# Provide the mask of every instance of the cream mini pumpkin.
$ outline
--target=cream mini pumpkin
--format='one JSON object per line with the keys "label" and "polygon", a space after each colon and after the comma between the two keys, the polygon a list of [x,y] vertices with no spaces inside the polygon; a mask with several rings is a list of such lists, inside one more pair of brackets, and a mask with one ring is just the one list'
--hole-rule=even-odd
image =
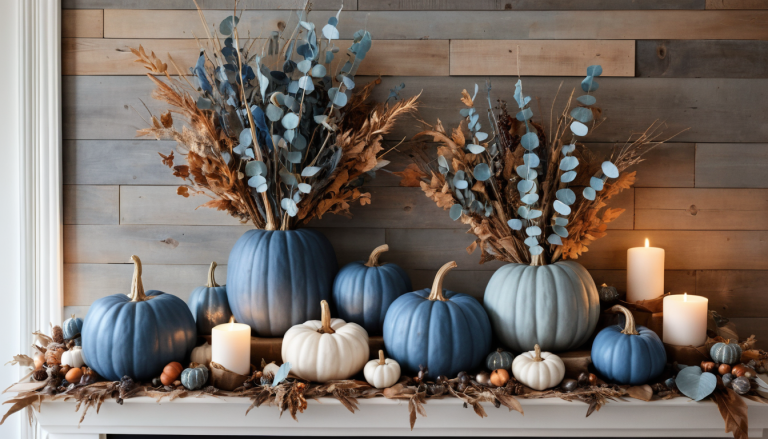
{"label": "cream mini pumpkin", "polygon": [[79,368],[85,365],[82,354],[82,347],[76,346],[71,349],[62,353],[61,358],[61,365],[67,365],[73,368]]}
{"label": "cream mini pumpkin", "polygon": [[210,369],[210,365],[212,357],[212,347],[210,343],[207,342],[202,345],[196,347],[192,350],[190,358],[191,362],[206,365]]}
{"label": "cream mini pumpkin", "polygon": [[333,380],[347,379],[361,371],[369,357],[368,333],[362,327],[354,323],[348,323],[340,319],[331,319],[328,305],[326,301],[321,301],[321,321],[313,320],[291,327],[284,336],[282,346],[282,361],[291,363],[291,373],[305,380],[322,383]]}
{"label": "cream mini pumpkin", "polygon": [[562,360],[558,356],[548,352],[541,352],[540,346],[537,343],[533,351],[526,352],[516,357],[512,364],[512,372],[515,378],[525,385],[535,390],[543,390],[557,386],[563,380],[565,373],[565,366]]}
{"label": "cream mini pumpkin", "polygon": [[367,382],[371,385],[379,389],[387,388],[392,386],[397,383],[401,375],[401,371],[399,363],[392,359],[385,358],[383,350],[379,350],[379,360],[371,360],[364,366],[364,375]]}

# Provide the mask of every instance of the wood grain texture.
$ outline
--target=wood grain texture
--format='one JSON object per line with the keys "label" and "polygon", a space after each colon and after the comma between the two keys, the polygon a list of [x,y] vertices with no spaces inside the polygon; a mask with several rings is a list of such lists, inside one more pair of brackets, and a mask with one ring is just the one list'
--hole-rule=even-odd
{"label": "wood grain texture", "polygon": [[751,335],[755,335],[757,339],[756,349],[768,350],[768,318],[747,318],[733,317],[729,320],[736,325],[736,330],[740,337],[747,338]]}
{"label": "wood grain texture", "polygon": [[242,225],[239,220],[222,211],[200,206],[213,198],[203,194],[186,197],[177,194],[177,186],[120,186],[120,224],[125,225],[208,225],[237,226]]}
{"label": "wood grain texture", "polygon": [[709,298],[709,308],[716,311],[725,317],[735,316],[747,318],[765,318],[768,314],[768,294],[764,289],[768,282],[768,271],[736,270],[700,270],[696,274],[697,294]]}
{"label": "wood grain texture", "polygon": [[102,38],[104,35],[104,23],[103,10],[99,9],[85,9],[81,10],[63,10],[61,15],[62,37],[65,38],[75,37],[86,38]]}
{"label": "wood grain texture", "polygon": [[[165,154],[175,150],[176,141],[136,140],[102,141],[93,140],[63,141],[63,164],[64,184],[99,185],[141,184],[146,185],[178,185],[182,180],[172,175],[172,171],[162,163],[158,152]],[[176,156],[176,165],[185,162],[183,158]]]}
{"label": "wood grain texture", "polygon": [[764,178],[768,171],[768,144],[696,144],[696,187],[733,188],[768,188],[768,179]]}
{"label": "wood grain texture", "polygon": [[768,9],[768,4],[763,0],[706,0],[706,9],[712,9],[719,10],[726,9]]}
{"label": "wood grain texture", "polygon": [[586,66],[597,64],[603,66],[603,76],[620,76],[631,77],[635,75],[635,42],[631,40],[450,40],[450,72],[451,76],[477,75],[504,76],[508,75],[537,76],[585,76]]}
{"label": "wood grain texture", "polygon": [[119,224],[119,186],[69,185],[63,185],[63,202],[64,224]]}
{"label": "wood grain texture", "polygon": [[[768,29],[763,24],[768,20],[768,11],[647,11],[475,11],[469,20],[466,13],[459,11],[393,11],[383,12],[351,11],[340,15],[338,28],[342,39],[350,39],[357,30],[365,28],[378,40],[395,39],[401,40],[436,39],[628,39],[768,39]],[[151,11],[106,9],[104,13],[104,38],[190,38],[206,34],[196,11],[170,10]],[[253,35],[278,29],[278,22],[295,21],[295,16],[286,11],[244,11],[239,26],[242,32],[250,30]],[[217,26],[226,16],[231,15],[231,11],[206,11],[206,22]],[[317,23],[324,23],[335,11],[318,11],[310,18]],[[288,23],[289,28],[295,24]]]}
{"label": "wood grain texture", "polygon": [[635,228],[640,229],[685,230],[768,230],[768,189],[660,189],[642,188],[635,191]]}
{"label": "wood grain texture", "polygon": [[[62,0],[62,9],[100,8],[107,9],[196,9],[194,2],[186,0]],[[305,0],[238,0],[238,9],[251,10],[298,10],[303,8]],[[200,7],[205,11],[215,9],[231,10],[234,2],[222,2],[222,0],[196,0]],[[337,11],[341,5],[341,0],[313,0],[313,10],[330,10]],[[357,0],[344,0],[344,10],[357,10]]]}
{"label": "wood grain texture", "polygon": [[[657,119],[667,122],[666,136],[670,136],[686,128],[691,128],[675,138],[675,142],[768,142],[768,112],[763,111],[762,102],[768,101],[768,79],[749,79],[625,78],[601,78],[597,98],[607,120],[584,140],[591,142],[623,142],[632,134],[643,130]],[[139,99],[143,100],[155,114],[164,110],[165,106],[149,98],[154,85],[147,77],[111,77],[69,76],[63,78],[63,127],[65,139],[133,139],[137,129],[144,127],[144,122],[130,106],[146,117],[146,113]],[[461,90],[485,82],[486,77],[449,77],[435,78],[413,77],[386,77],[374,92],[374,97],[383,100],[395,85],[405,82],[404,98],[422,92],[426,104],[420,108],[421,117],[432,124],[439,117],[446,126],[455,126],[461,118],[458,112],[462,105],[459,101]],[[539,115],[547,114],[561,81],[565,91],[579,86],[580,80],[571,77],[533,78],[523,80],[523,91],[534,98],[532,106],[536,120],[543,119]],[[500,77],[493,80],[493,97],[512,100],[516,78]],[[405,137],[409,138],[419,129],[414,119],[400,122],[386,138],[400,140]],[[561,92],[555,105],[556,109],[565,105],[567,97]],[[367,83],[371,77],[358,77],[358,83]],[[722,104],[728,101],[728,111],[722,111]]]}
{"label": "wood grain texture", "polygon": [[396,10],[459,10],[468,11],[491,10],[510,10],[514,11],[529,10],[632,10],[657,9],[687,9],[696,10],[705,8],[705,0],[474,0],[470,2],[466,0],[358,0],[358,10],[375,10],[379,11]]}
{"label": "wood grain texture", "polygon": [[[669,188],[694,186],[695,144],[690,143],[666,143],[656,147],[643,156],[643,160],[638,164],[627,169],[627,172],[636,172],[636,181],[634,187],[638,188],[651,187],[660,187]],[[623,143],[616,144],[605,144],[585,143],[598,158],[608,159],[615,146],[621,147]]]}
{"label": "wood grain texture", "polygon": [[[168,65],[169,72],[176,73],[167,55],[169,53],[184,74],[188,72],[187,68],[195,65],[199,55],[198,41],[186,39],[119,39],[63,38],[62,43],[62,75],[144,75],[148,72],[143,65],[135,62],[136,58],[129,49],[143,46],[147,53],[153,52]],[[368,55],[358,71],[358,75],[407,76],[449,76],[449,42],[444,40],[390,41],[382,40],[373,45]],[[350,40],[337,41],[340,53],[331,65],[332,71],[336,71],[340,63],[346,61],[347,57],[342,54],[353,44]],[[259,47],[263,44],[256,42],[254,47]]]}
{"label": "wood grain texture", "polygon": [[638,40],[636,50],[636,76],[641,77],[692,78],[768,78],[768,41],[712,40]]}
{"label": "wood grain texture", "polygon": [[[226,264],[230,250],[239,237],[253,227],[247,226],[175,226],[113,225],[69,225],[64,227],[64,263],[86,263],[99,264],[122,263],[133,254],[140,255],[143,263],[149,265],[188,265],[209,264],[211,260]],[[372,248],[384,242],[384,231],[380,229],[346,229],[324,228],[318,230],[328,237],[335,249],[340,264],[367,258]]]}

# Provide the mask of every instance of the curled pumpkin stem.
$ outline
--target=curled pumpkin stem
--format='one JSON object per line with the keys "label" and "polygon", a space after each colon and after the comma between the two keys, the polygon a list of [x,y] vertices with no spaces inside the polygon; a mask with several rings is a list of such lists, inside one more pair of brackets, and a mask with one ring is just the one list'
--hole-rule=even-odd
{"label": "curled pumpkin stem", "polygon": [[634,317],[631,312],[626,308],[620,305],[614,305],[611,309],[612,312],[616,313],[620,312],[624,314],[626,320],[624,328],[621,332],[622,334],[635,335],[640,335],[636,328],[636,325]]}
{"label": "curled pumpkin stem", "polygon": [[214,273],[217,266],[217,264],[214,260],[210,265],[208,275],[207,285],[206,285],[208,288],[219,287],[220,285],[216,283]]}
{"label": "curled pumpkin stem", "polygon": [[445,301],[449,300],[443,296],[443,281],[446,274],[452,269],[457,267],[456,261],[451,261],[442,266],[438,271],[435,277],[430,294],[428,299],[434,301],[434,300]]}
{"label": "curled pumpkin stem", "polygon": [[366,262],[365,266],[370,267],[376,267],[380,265],[378,260],[381,254],[389,250],[388,244],[384,244],[379,246],[374,249],[369,257],[368,261]]}
{"label": "curled pumpkin stem", "polygon": [[131,259],[134,264],[134,271],[132,281],[131,290],[129,296],[132,302],[139,302],[144,301],[148,299],[145,294],[143,285],[141,277],[142,275],[142,267],[141,262],[138,256],[132,254]]}

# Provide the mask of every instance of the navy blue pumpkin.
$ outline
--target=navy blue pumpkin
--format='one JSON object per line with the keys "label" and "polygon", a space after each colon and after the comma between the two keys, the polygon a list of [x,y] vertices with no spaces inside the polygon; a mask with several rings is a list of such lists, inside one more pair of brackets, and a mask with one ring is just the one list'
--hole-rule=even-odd
{"label": "navy blue pumpkin", "polygon": [[352,262],[341,269],[334,280],[333,295],[339,318],[349,322],[353,322],[361,326],[371,335],[381,335],[385,316],[391,303],[400,296],[412,290],[412,286],[409,276],[401,267],[393,263],[379,264],[378,259],[381,253],[388,251],[389,247],[385,244],[373,250],[367,262],[361,261]]}
{"label": "navy blue pumpkin", "polygon": [[293,326],[309,320],[320,320],[320,304],[322,300],[331,301],[333,283],[337,268],[335,253],[330,243],[324,235],[313,230],[300,229],[291,231],[249,230],[237,241],[230,253],[227,270],[227,294],[230,308],[237,321],[251,326],[260,337],[281,337]]}
{"label": "navy blue pumpkin", "polygon": [[404,294],[394,301],[387,312],[383,330],[383,336],[386,349],[390,356],[398,362],[405,373],[413,375],[418,372],[420,365],[428,368],[429,376],[433,379],[441,375],[455,377],[461,370],[470,371],[481,366],[491,346],[491,324],[486,312],[480,303],[471,296],[442,289],[443,278],[448,271],[457,266],[454,261],[442,266],[438,272],[431,288]]}
{"label": "navy blue pumpkin", "polygon": [[196,288],[191,294],[188,303],[189,308],[196,322],[197,330],[198,335],[211,335],[213,327],[221,324],[229,322],[232,315],[228,302],[226,286],[220,286],[216,283],[214,273],[217,266],[216,262],[212,262],[209,269],[208,276],[208,280],[206,286]]}
{"label": "navy blue pumpkin", "polygon": [[149,380],[160,375],[166,365],[171,362],[184,362],[196,344],[196,332],[194,319],[185,302],[178,297],[157,291],[151,291],[145,294],[141,278],[141,262],[137,256],[131,256],[135,266],[130,295],[116,294],[96,300],[91,306],[84,320],[82,331],[82,350],[85,363],[105,379],[116,381],[127,375],[137,380]]}
{"label": "navy blue pumpkin", "polygon": [[626,319],[625,326],[616,325],[603,329],[596,337],[593,343],[591,354],[593,364],[599,373],[608,381],[613,383],[637,385],[649,383],[663,372],[667,359],[664,345],[655,332],[643,326],[635,326],[634,318],[629,310],[619,305],[614,305],[610,311],[623,313]]}

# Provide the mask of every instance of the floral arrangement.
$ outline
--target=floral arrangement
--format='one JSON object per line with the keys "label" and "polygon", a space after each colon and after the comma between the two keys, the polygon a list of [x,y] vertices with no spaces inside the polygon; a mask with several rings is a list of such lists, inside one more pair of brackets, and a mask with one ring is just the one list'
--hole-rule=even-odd
{"label": "floral arrangement", "polygon": [[[203,195],[212,199],[201,206],[221,210],[260,229],[288,230],[328,213],[349,215],[350,203],[370,204],[370,195],[359,190],[365,176],[388,164],[381,143],[383,135],[390,131],[398,118],[416,110],[416,97],[394,103],[372,103],[368,99],[378,80],[364,86],[355,84],[355,74],[372,45],[371,34],[364,30],[356,32],[345,62],[334,62],[340,51],[334,42],[340,37],[337,27],[340,11],[319,30],[307,19],[312,5],[308,2],[304,9],[297,12],[298,21],[289,34],[286,27],[273,33],[261,44],[257,38],[241,38],[238,32],[239,17],[235,14],[224,19],[212,35],[198,6],[208,39],[200,42],[200,57],[190,70],[197,83],[195,87],[168,56],[177,73],[176,78],[169,74],[167,64],[141,47],[132,51],[149,72],[147,76],[157,85],[152,97],[172,106],[170,110],[159,117],[151,116],[150,127],[138,131],[138,135],[178,141],[178,150],[186,156],[186,164],[175,165],[173,152],[162,156],[163,161],[184,183],[177,191],[180,196]],[[174,126],[173,114],[181,116],[186,124],[180,130]],[[397,91],[389,95],[397,100]]]}
{"label": "floral arrangement", "polygon": [[521,79],[516,82],[514,99],[519,111],[512,117],[505,101],[499,100],[495,110],[491,102],[491,85],[487,86],[487,116],[490,134],[482,129],[481,112],[477,105],[478,84],[472,96],[464,89],[461,100],[465,107],[460,112],[464,119],[458,127],[449,132],[439,122],[414,137],[430,137],[439,144],[436,161],[422,149],[413,148],[414,162],[402,174],[402,185],[420,186],[428,197],[445,209],[453,220],[461,220],[477,238],[467,250],[472,253],[479,246],[482,253],[480,264],[491,260],[540,265],[568,258],[575,259],[585,252],[591,242],[605,236],[607,224],[617,218],[625,209],[606,207],[609,200],[635,182],[635,172],[622,172],[643,160],[643,155],[668,139],[659,140],[664,124],[655,122],[644,132],[615,149],[607,161],[601,161],[578,141],[600,125],[602,112],[592,94],[599,87],[595,79],[603,72],[600,65],[589,66],[581,87],[585,94],[574,98],[572,92],[563,111],[553,120],[551,111],[549,129],[532,119],[531,96],[524,96]]}

